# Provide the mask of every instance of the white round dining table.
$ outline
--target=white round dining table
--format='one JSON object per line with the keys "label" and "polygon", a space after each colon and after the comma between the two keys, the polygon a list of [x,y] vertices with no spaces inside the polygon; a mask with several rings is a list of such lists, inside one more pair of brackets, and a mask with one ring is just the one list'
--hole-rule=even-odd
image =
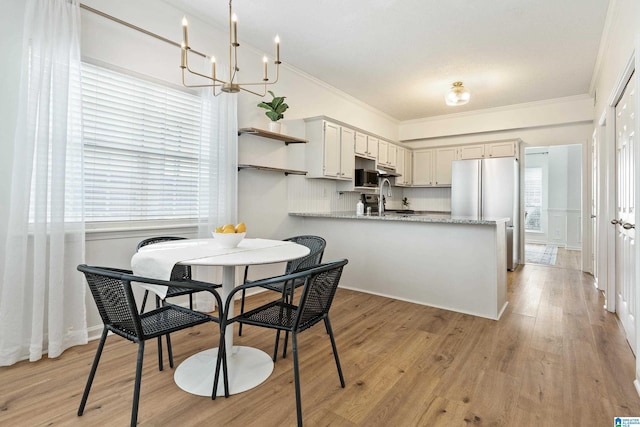
{"label": "white round dining table", "polygon": [[[165,245],[173,250],[183,245],[187,248],[191,259],[180,261],[180,265],[203,266],[223,266],[221,295],[223,304],[235,285],[235,271],[237,266],[278,263],[296,259],[307,255],[311,252],[308,247],[288,241],[244,238],[236,248],[222,250],[215,242],[215,239],[193,239],[148,245],[156,250],[161,249],[161,245]],[[233,346],[234,324],[227,326],[225,333],[225,344],[227,349],[227,358],[229,389],[229,394],[237,394],[255,387],[265,381],[273,371],[274,366],[271,356],[259,349],[245,346]],[[212,348],[190,356],[177,367],[174,374],[174,380],[180,388],[190,393],[203,396],[210,396],[212,392],[218,348]],[[224,395],[224,388],[221,374],[216,394]],[[234,307],[232,303],[229,307],[224,307],[228,312],[228,318],[234,317]]]}

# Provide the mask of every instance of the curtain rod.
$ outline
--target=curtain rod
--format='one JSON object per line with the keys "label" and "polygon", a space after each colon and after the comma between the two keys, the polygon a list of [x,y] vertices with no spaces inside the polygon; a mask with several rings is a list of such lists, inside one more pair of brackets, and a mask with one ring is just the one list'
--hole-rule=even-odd
{"label": "curtain rod", "polygon": [[[181,44],[149,31],[132,24],[110,15],[86,5],[81,3],[80,8],[88,11],[110,20],[134,30],[142,33],[157,39],[174,46],[181,48]],[[208,56],[204,54],[193,49],[189,49],[193,53],[199,55],[204,58],[207,58]]]}

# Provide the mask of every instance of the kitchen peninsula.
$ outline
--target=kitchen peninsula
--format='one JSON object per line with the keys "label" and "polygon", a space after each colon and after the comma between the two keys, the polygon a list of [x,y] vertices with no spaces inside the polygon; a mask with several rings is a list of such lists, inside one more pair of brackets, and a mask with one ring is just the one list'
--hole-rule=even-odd
{"label": "kitchen peninsula", "polygon": [[454,217],[445,213],[437,213],[413,215],[387,214],[383,216],[358,216],[350,212],[331,213],[291,213],[296,231],[302,234],[315,234],[325,237],[329,242],[324,256],[325,260],[343,257],[349,258],[350,268],[344,270],[342,282],[344,287],[374,294],[492,319],[498,320],[507,305],[506,224],[508,218],[486,218]]}

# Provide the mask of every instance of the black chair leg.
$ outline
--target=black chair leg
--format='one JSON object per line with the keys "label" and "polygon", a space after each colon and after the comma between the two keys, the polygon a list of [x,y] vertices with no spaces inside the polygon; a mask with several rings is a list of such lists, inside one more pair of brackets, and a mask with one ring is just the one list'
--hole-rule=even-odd
{"label": "black chair leg", "polygon": [[[162,338],[161,335],[158,339],[158,370],[161,371],[165,368],[162,363]],[[169,366],[173,367],[173,355],[171,351],[171,341],[169,338],[169,334],[167,334],[167,350],[169,354]],[[156,295],[156,308],[160,308],[160,305],[162,305],[162,301],[159,296]],[[144,291],[147,292],[149,291]]]}
{"label": "black chair leg", "polygon": [[[242,292],[241,301],[240,314],[242,314],[244,313],[245,301],[245,291],[243,288]],[[239,326],[239,331],[238,335],[241,336],[242,336],[243,323],[240,323]],[[246,272],[245,274],[245,283],[246,281]]]}
{"label": "black chair leg", "polygon": [[[241,303],[240,314],[244,314],[245,300],[245,291],[243,288],[242,292]],[[248,274],[248,270],[249,266],[245,266],[245,269],[243,279],[243,283],[247,283]],[[239,325],[239,330],[238,335],[242,337],[242,333],[243,325],[241,322]]]}
{"label": "black chair leg", "polygon": [[340,380],[341,386],[343,388],[345,387],[345,383],[338,355],[337,348],[334,337],[333,333],[328,316],[324,318],[326,330],[328,331],[330,338],[336,364]]}
{"label": "black chair leg", "polygon": [[294,364],[294,375],[295,389],[296,401],[297,419],[297,423],[298,427],[302,427],[303,423],[302,419],[301,396],[299,374],[298,352],[297,345],[297,337],[295,331],[292,334],[292,341]]}
{"label": "black chair leg", "polygon": [[106,339],[108,332],[106,328],[104,328],[97,350],[87,382],[85,388],[81,401],[77,414],[79,416],[83,415],[84,410],[92,384],[103,349]]}
{"label": "black chair leg", "polygon": [[277,361],[277,357],[278,347],[280,336],[280,330],[277,330],[276,335],[276,337],[274,347],[274,351],[272,361],[273,359],[274,363]]}
{"label": "black chair leg", "polygon": [[[291,282],[291,289],[289,294],[285,294],[285,302],[292,303],[294,298],[295,286],[295,282]],[[286,359],[287,347],[288,345],[289,331],[285,331],[285,337],[282,357]],[[286,289],[286,283],[285,285],[285,291]]]}
{"label": "black chair leg", "polygon": [[146,304],[147,299],[149,292],[149,290],[145,290],[145,292],[143,298],[140,312],[141,314],[145,312],[144,311]]}
{"label": "black chair leg", "polygon": [[193,310],[193,294],[189,294],[189,306],[190,310]]}
{"label": "black chair leg", "polygon": [[140,341],[139,346],[136,367],[136,373],[134,387],[133,403],[131,419],[131,427],[135,427],[137,424],[137,419],[139,402],[141,381],[143,361],[144,351],[144,341]]}
{"label": "black chair leg", "polygon": [[222,333],[221,336],[218,351],[212,393],[212,401],[216,399],[220,368],[222,365],[223,373],[223,382],[225,397],[229,397],[229,389],[228,378],[227,363],[225,345],[224,335]]}
{"label": "black chair leg", "polygon": [[169,360],[170,368],[174,368],[173,356],[171,342],[170,338],[170,334],[166,334],[166,339],[168,352],[168,356]]}

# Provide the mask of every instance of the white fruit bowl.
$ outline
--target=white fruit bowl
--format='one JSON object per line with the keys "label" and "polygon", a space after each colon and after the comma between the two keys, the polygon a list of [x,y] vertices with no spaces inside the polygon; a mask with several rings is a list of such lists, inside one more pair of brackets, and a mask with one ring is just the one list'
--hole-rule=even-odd
{"label": "white fruit bowl", "polygon": [[237,247],[240,242],[245,238],[246,232],[240,233],[220,233],[212,232],[213,237],[217,245],[223,248],[233,248]]}

